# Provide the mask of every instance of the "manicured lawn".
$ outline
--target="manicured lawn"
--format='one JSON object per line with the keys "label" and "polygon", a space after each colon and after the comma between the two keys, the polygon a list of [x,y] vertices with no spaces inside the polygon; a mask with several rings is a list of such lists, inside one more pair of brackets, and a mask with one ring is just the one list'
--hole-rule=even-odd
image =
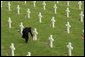
{"label": "manicured lawn", "polygon": [[[36,3],[36,7],[33,7],[33,1],[27,1],[27,4],[24,4],[24,1],[11,1],[11,9],[10,13],[8,10],[7,3],[9,1],[4,1],[3,3],[3,7],[1,9],[1,56],[11,56],[10,44],[13,43],[15,44],[15,48],[16,48],[15,52],[15,56],[26,56],[29,51],[31,52],[32,56],[67,56],[67,46],[65,46],[69,43],[67,42],[71,42],[73,47],[72,55],[75,56],[84,56],[84,40],[81,39],[81,35],[85,35],[84,34],[82,31],[84,28],[84,22],[82,23],[79,21],[80,17],[79,15],[81,11],[85,12],[84,11],[84,1],[82,1],[82,10],[78,10],[78,1],[70,1],[70,7],[69,5],[70,12],[70,16],[71,17],[67,18],[65,14],[66,14],[66,11],[65,11],[67,7],[66,5],[66,1],[60,1],[58,5],[56,2],[57,6],[57,14],[54,14],[54,12],[53,8],[54,2],[52,1],[46,1],[46,10],[43,10],[43,8],[42,1],[37,1]],[[30,27],[30,25],[33,29],[36,28],[37,28],[38,34],[38,40],[33,42],[32,37],[30,37],[29,42],[26,44],[22,38],[20,32],[18,32],[19,28],[20,22],[23,22],[24,26]],[[54,47],[52,48],[49,47],[48,43],[48,39],[50,35],[51,34],[52,34],[54,39]],[[56,27],[54,29],[50,27],[50,21],[52,17],[53,16],[54,16],[56,21],[55,25]],[[66,28],[67,19],[70,19],[69,20],[71,27],[70,29],[71,33],[69,34],[67,33]],[[31,17],[29,20],[26,16],[25,18],[27,9],[28,7],[31,11]],[[10,30],[8,27],[8,22],[7,22],[9,17],[11,17],[12,21],[12,27]],[[43,16],[42,19],[42,23],[39,23],[38,17],[38,13],[41,12]],[[17,14],[16,6],[18,5],[19,4],[21,9],[20,11],[20,15]]]}

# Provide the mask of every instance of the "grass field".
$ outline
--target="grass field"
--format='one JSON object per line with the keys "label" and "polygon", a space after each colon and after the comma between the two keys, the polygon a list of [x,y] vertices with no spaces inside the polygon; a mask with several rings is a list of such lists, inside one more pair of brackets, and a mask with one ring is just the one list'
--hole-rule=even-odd
{"label": "grass field", "polygon": [[[3,3],[3,7],[1,9],[1,56],[11,56],[10,44],[13,43],[15,44],[15,48],[16,48],[15,52],[15,56],[26,56],[28,51],[30,51],[33,57],[34,56],[67,56],[67,49],[66,44],[67,46],[68,42],[71,42],[73,47],[72,55],[75,56],[84,56],[84,40],[81,39],[81,35],[85,35],[84,34],[82,31],[84,28],[84,22],[82,23],[79,21],[80,17],[79,15],[81,11],[85,12],[84,11],[84,1],[82,1],[82,10],[81,10],[78,9],[78,1],[71,1],[70,4],[69,8],[70,10],[70,17],[68,18],[71,25],[70,31],[72,32],[69,35],[66,31],[66,26],[65,26],[67,22],[66,11],[65,11],[67,7],[66,2],[67,1],[60,1],[58,5],[56,2],[57,6],[57,14],[54,14],[54,12],[53,8],[54,2],[52,1],[46,1],[46,10],[43,10],[42,1],[37,1],[36,3],[36,7],[33,7],[33,1],[27,1],[27,4],[24,4],[24,1],[11,1],[11,9],[10,13],[8,10],[7,3],[9,1],[4,1]],[[19,28],[20,22],[23,22],[24,26],[30,27],[31,26],[33,28],[37,28],[38,34],[39,32],[38,36],[38,40],[37,41],[33,41],[31,37],[30,38],[28,43],[27,44],[23,41],[25,40],[21,38],[21,34],[17,31]],[[54,39],[54,47],[52,48],[49,47],[48,43],[48,39],[50,35],[51,34],[52,34]],[[54,16],[56,21],[55,25],[56,27],[54,29],[50,27],[50,21],[52,17],[53,16]],[[29,19],[26,17],[25,17],[27,9],[28,7],[31,11],[31,18]],[[9,17],[11,17],[12,21],[12,27],[10,30],[8,27],[8,22],[7,22]],[[41,12],[43,16],[42,19],[42,23],[39,23],[38,17],[38,13]],[[20,15],[17,14],[16,6],[18,5],[19,4],[21,9],[20,10]]]}

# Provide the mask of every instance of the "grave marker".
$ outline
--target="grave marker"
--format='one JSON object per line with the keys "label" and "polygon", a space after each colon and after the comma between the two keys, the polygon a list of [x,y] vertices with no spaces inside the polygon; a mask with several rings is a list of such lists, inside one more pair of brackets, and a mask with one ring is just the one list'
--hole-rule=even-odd
{"label": "grave marker", "polygon": [[11,11],[10,6],[11,6],[10,2],[8,2],[8,10]]}
{"label": "grave marker", "polygon": [[33,4],[35,8],[36,6],[36,1],[33,1]]}
{"label": "grave marker", "polygon": [[20,13],[20,7],[21,6],[17,5],[17,11],[19,15]]}
{"label": "grave marker", "polygon": [[20,32],[22,35],[22,32],[24,28],[22,21],[20,24]]}
{"label": "grave marker", "polygon": [[3,1],[1,1],[1,6],[2,8]]}
{"label": "grave marker", "polygon": [[57,7],[55,3],[54,6],[53,6],[55,14],[56,14],[56,11]]}
{"label": "grave marker", "polygon": [[37,37],[38,33],[36,28],[34,28],[33,35],[33,40],[37,40]]}
{"label": "grave marker", "polygon": [[55,28],[55,22],[56,22],[54,18],[55,17],[52,17],[51,22],[52,29],[53,28]]}
{"label": "grave marker", "polygon": [[84,16],[83,11],[81,11],[80,16],[81,20],[80,18],[80,21],[83,22],[83,18]]}
{"label": "grave marker", "polygon": [[81,9],[82,2],[80,1],[78,2],[79,8],[80,11]]}
{"label": "grave marker", "polygon": [[69,2],[71,1],[65,1],[67,2],[67,6],[69,6]]}
{"label": "grave marker", "polygon": [[67,32],[69,35],[70,32],[70,28],[71,26],[68,21],[66,25],[67,27]]}
{"label": "grave marker", "polygon": [[43,3],[43,8],[45,11],[46,7],[45,9],[46,4],[44,0]]}
{"label": "grave marker", "polygon": [[53,41],[54,43],[53,35],[50,35],[49,40],[49,45],[52,49],[53,47]]}
{"label": "grave marker", "polygon": [[8,23],[9,28],[11,28],[11,25],[12,21],[10,17],[9,16]]}
{"label": "grave marker", "polygon": [[39,16],[39,20],[40,24],[42,22],[41,18],[42,20],[42,15],[40,11],[38,15]]}
{"label": "grave marker", "polygon": [[26,4],[26,1],[23,2]]}
{"label": "grave marker", "polygon": [[71,56],[72,54],[73,47],[71,46],[71,42],[69,42],[68,46],[67,44],[68,51],[68,55]]}
{"label": "grave marker", "polygon": [[14,43],[11,43],[11,47],[10,45],[12,56],[14,56],[14,49],[15,51]]}
{"label": "grave marker", "polygon": [[66,13],[67,17],[69,17],[69,16],[70,11],[68,7],[66,10],[67,15]]}
{"label": "grave marker", "polygon": [[31,52],[27,52],[29,53],[25,56],[31,56]]}
{"label": "grave marker", "polygon": [[59,3],[59,1],[56,2]]}
{"label": "grave marker", "polygon": [[27,14],[28,18],[30,18],[30,14],[31,12],[29,8],[28,7]]}

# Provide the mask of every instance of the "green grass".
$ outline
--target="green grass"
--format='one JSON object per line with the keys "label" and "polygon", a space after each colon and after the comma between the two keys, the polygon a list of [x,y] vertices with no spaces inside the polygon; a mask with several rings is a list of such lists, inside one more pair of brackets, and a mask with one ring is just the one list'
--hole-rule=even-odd
{"label": "green grass", "polygon": [[[70,8],[69,6],[70,12],[70,14],[69,21],[71,25],[71,33],[69,34],[68,35],[66,31],[66,27],[65,25],[67,21],[67,18],[65,14],[66,13],[65,11],[67,7],[65,1],[60,1],[58,5],[57,3],[58,10],[57,8],[57,14],[54,14],[53,8],[54,2],[50,1],[46,1],[47,5],[46,6],[46,10],[43,10],[42,3],[42,1],[37,1],[35,9],[33,6],[33,2],[32,1],[28,1],[27,4],[24,4],[24,2],[20,1],[19,2],[15,1],[11,1],[11,10],[13,10],[9,12],[7,6],[7,2],[9,1],[4,1],[3,3],[3,7],[1,9],[1,56],[11,56],[10,44],[13,42],[15,45],[16,50],[15,51],[15,56],[23,56],[27,55],[27,53],[29,50],[32,54],[32,56],[67,56],[67,49],[66,44],[67,46],[68,42],[71,42],[74,49],[73,48],[72,55],[75,56],[84,56],[84,40],[81,39],[81,35],[85,35],[84,34],[82,31],[84,28],[84,23],[82,23],[79,21],[80,17],[79,15],[81,11],[79,10],[78,9],[78,1],[71,1],[70,4]],[[33,28],[37,28],[38,34],[39,32],[38,36],[38,40],[37,41],[33,41],[31,37],[30,38],[28,43],[26,44],[24,41],[24,39],[22,39],[20,33],[16,31],[19,29],[20,22],[23,22],[24,26],[29,26],[27,27],[31,26]],[[48,42],[48,38],[50,35],[51,34],[52,34],[54,39],[54,47],[52,48],[49,47]],[[54,16],[56,20],[56,24],[55,22],[56,28],[54,28],[54,29],[50,27],[50,20],[52,17],[53,16]],[[31,17],[30,19],[26,18],[25,19],[25,15],[28,7],[29,9],[30,7],[31,13]],[[12,28],[10,29],[9,30],[7,21],[10,16],[12,20]],[[43,16],[42,19],[42,23],[39,23],[38,16],[39,11],[40,13],[41,11]],[[17,15],[17,12],[16,7],[19,3],[21,9],[20,11],[20,15]],[[82,1],[83,5],[82,3],[82,10],[84,13],[84,1]]]}

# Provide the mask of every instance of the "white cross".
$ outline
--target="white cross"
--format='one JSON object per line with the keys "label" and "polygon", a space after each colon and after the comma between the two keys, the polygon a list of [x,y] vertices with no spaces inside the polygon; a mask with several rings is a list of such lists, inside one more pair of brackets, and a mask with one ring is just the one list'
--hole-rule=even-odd
{"label": "white cross", "polygon": [[55,5],[57,3],[58,5],[59,1],[54,1]]}
{"label": "white cross", "polygon": [[56,11],[57,7],[55,3],[54,6],[53,6],[55,14],[56,14]]}
{"label": "white cross", "polygon": [[10,7],[11,5],[9,1],[8,4],[8,10],[10,11],[11,10]]}
{"label": "white cross", "polygon": [[50,43],[49,44],[50,47],[53,48],[53,41],[54,43],[53,35],[50,35],[49,40]]}
{"label": "white cross", "polygon": [[66,13],[67,17],[69,17],[69,15],[70,11],[68,7],[66,10],[67,14]]}
{"label": "white cross", "polygon": [[36,5],[36,1],[33,1],[34,8]]}
{"label": "white cross", "polygon": [[14,43],[11,43],[11,47],[10,45],[12,56],[14,56],[14,49],[15,51]]}
{"label": "white cross", "polygon": [[42,15],[40,11],[38,15],[39,16],[39,20],[40,24],[42,22],[41,18],[42,20]]}
{"label": "white cross", "polygon": [[55,28],[55,22],[56,22],[54,18],[55,17],[52,17],[51,22],[52,29],[53,28]]}
{"label": "white cross", "polygon": [[82,2],[80,1],[78,2],[79,8],[80,11],[81,9]]}
{"label": "white cross", "polygon": [[71,42],[69,42],[68,46],[67,44],[68,51],[68,55],[71,56],[71,55],[73,48],[71,45]]}
{"label": "white cross", "polygon": [[12,21],[10,17],[9,18],[8,20],[9,28],[11,28],[11,25]]}
{"label": "white cross", "polygon": [[3,0],[2,2],[1,0],[1,8],[2,6]]}
{"label": "white cross", "polygon": [[84,34],[84,29],[82,31]]}
{"label": "white cross", "polygon": [[69,30],[71,26],[68,21],[66,25],[67,27],[67,33],[70,33],[70,30]]}
{"label": "white cross", "polygon": [[34,28],[33,35],[33,40],[37,40],[37,37],[38,33],[36,28]]}
{"label": "white cross", "polygon": [[26,1],[24,1],[25,3],[26,5]]}
{"label": "white cross", "polygon": [[43,5],[44,11],[46,8],[45,9],[46,4],[45,1],[43,1]]}
{"label": "white cross", "polygon": [[71,1],[65,1],[67,2],[67,6],[69,6],[69,2]]}
{"label": "white cross", "polygon": [[22,32],[24,28],[22,21],[20,24],[20,32],[22,35]]}
{"label": "white cross", "polygon": [[29,8],[28,8],[27,12],[28,18],[30,18],[30,14],[31,12]]}
{"label": "white cross", "polygon": [[20,6],[18,4],[17,7],[18,14],[20,14]]}
{"label": "white cross", "polygon": [[83,18],[84,16],[83,11],[81,11],[80,16],[81,20],[80,18],[81,22],[83,22]]}
{"label": "white cross", "polygon": [[59,1],[56,2],[59,3]]}
{"label": "white cross", "polygon": [[31,52],[27,52],[29,53],[25,56],[31,56]]}

